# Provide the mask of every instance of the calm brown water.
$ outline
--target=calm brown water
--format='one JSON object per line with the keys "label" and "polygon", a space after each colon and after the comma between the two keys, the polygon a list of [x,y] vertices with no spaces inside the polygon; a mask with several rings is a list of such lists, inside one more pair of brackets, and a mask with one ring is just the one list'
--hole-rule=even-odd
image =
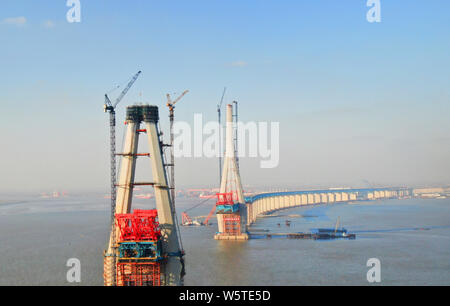
{"label": "calm brown water", "polygon": [[[366,285],[367,260],[373,257],[380,258],[382,285],[450,285],[450,199],[440,200],[405,200],[392,200],[355,204],[307,206],[277,212],[278,216],[258,219],[252,228],[267,229],[273,232],[304,232],[316,227],[333,227],[338,215],[347,230],[357,233],[357,239],[350,241],[345,240],[325,241],[274,239],[255,239],[245,242],[219,242],[212,239],[216,226],[181,228],[184,247],[186,251],[186,285]],[[0,202],[0,285],[66,285],[67,259],[75,257],[81,260],[81,285],[102,285],[102,255],[108,233],[109,212],[107,199],[93,195],[59,199],[40,199],[22,196],[3,196]],[[179,199],[177,204],[179,212],[201,201],[196,199]],[[209,202],[188,213],[191,215],[206,215],[213,204]],[[151,208],[153,204],[139,199],[136,207]],[[287,219],[291,221],[291,227],[284,226]]]}

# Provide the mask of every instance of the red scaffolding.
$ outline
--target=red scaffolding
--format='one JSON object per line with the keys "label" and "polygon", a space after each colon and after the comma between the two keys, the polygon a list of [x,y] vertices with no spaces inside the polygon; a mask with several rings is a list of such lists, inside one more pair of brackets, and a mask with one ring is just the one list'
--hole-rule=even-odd
{"label": "red scaffolding", "polygon": [[158,241],[161,237],[161,231],[157,219],[158,215],[156,209],[152,210],[135,210],[129,214],[116,214],[116,222],[119,232],[118,245],[119,243],[118,261],[116,267],[116,282],[117,286],[161,286],[161,262],[155,259],[143,258],[139,247],[139,242],[145,242],[151,246],[151,250],[158,251],[159,245]]}
{"label": "red scaffolding", "polygon": [[227,215],[223,215],[224,229],[224,233],[230,235],[234,235],[236,236],[241,234],[241,222],[240,215],[238,214],[229,214]]}
{"label": "red scaffolding", "polygon": [[216,194],[218,199],[216,205],[232,205],[234,204],[233,199],[233,193],[231,192],[229,193],[218,193]]}
{"label": "red scaffolding", "polygon": [[119,241],[143,241],[150,240],[155,241],[159,239],[161,235],[161,232],[159,228],[159,224],[157,220],[157,210],[134,210],[133,214],[116,214],[116,223],[119,228],[120,235],[119,236]]}
{"label": "red scaffolding", "polygon": [[160,277],[161,273],[161,267],[159,262],[119,262],[116,269],[117,273],[117,286],[161,286],[161,281]]}

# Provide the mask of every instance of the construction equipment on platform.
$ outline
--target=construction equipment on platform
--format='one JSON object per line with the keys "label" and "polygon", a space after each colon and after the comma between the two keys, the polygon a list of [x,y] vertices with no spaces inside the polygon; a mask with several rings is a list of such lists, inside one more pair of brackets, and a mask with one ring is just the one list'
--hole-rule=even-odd
{"label": "construction equipment on platform", "polygon": [[[120,176],[117,185],[117,200],[114,217],[115,221],[111,233],[108,247],[104,254],[104,282],[106,286],[165,286],[182,285],[185,272],[184,265],[184,253],[177,222],[175,208],[172,203],[165,165],[165,161],[162,148],[161,134],[158,127],[159,115],[157,106],[147,105],[133,105],[127,107],[126,120],[126,131],[123,152],[119,154],[121,158]],[[134,186],[145,186],[143,185],[153,186],[156,202],[156,210],[135,210],[131,213]],[[153,182],[135,182],[136,160],[142,156],[149,158]],[[144,133],[148,136],[149,154],[137,154],[139,136]],[[140,128],[141,123],[145,123],[145,129]]]}
{"label": "construction equipment on platform", "polygon": [[185,212],[183,212],[182,215],[182,221],[181,225],[186,226],[200,226],[203,224],[196,220],[192,220],[189,215]]}
{"label": "construction equipment on platform", "polygon": [[[117,98],[113,104],[106,93],[105,96],[104,113],[109,112],[110,132],[110,173],[111,195],[111,227],[113,228],[115,223],[114,218],[115,214],[116,198],[116,128],[115,110],[117,106],[121,101],[137,79],[141,73],[139,70],[131,79],[128,84],[125,88]],[[114,230],[112,238],[114,246],[114,243],[115,238],[114,234]],[[114,271],[111,272],[115,275]],[[114,279],[112,283],[115,283]]]}
{"label": "construction equipment on platform", "polygon": [[204,221],[199,221],[197,220],[201,217],[191,218],[187,213],[187,212],[205,203],[210,200],[212,199],[210,198],[207,199],[185,210],[182,214],[182,220],[181,225],[184,226],[206,226],[210,225],[209,220],[215,212],[216,206],[214,205],[209,213],[206,217]]}
{"label": "construction equipment on platform", "polygon": [[170,180],[171,186],[170,185],[171,190],[172,204],[174,208],[175,206],[175,200],[176,196],[175,189],[175,172],[174,148],[173,146],[174,142],[174,134],[173,130],[174,120],[174,113],[175,105],[183,96],[189,92],[189,90],[186,90],[177,98],[173,101],[171,99],[170,94],[166,94],[167,100],[167,105],[169,109],[170,129],[170,149],[171,147],[170,154],[170,163],[169,165],[171,168]]}
{"label": "construction equipment on platform", "polygon": [[336,223],[335,228],[335,229],[334,233],[336,234],[337,230],[338,231],[340,223],[340,217],[339,215]]}
{"label": "construction equipment on platform", "polygon": [[349,234],[346,228],[340,227],[340,217],[339,215],[334,228],[322,228],[312,229],[313,237],[315,239],[325,240],[336,239],[344,238],[347,239],[355,239],[357,235],[350,233]]}
{"label": "construction equipment on platform", "polygon": [[216,206],[213,206],[213,207],[209,213],[204,220],[205,221],[198,221],[198,218],[200,218],[200,217],[196,217],[193,219],[185,212],[182,213],[182,221],[181,225],[184,226],[207,226],[211,225],[209,222],[210,219],[214,213],[216,209]]}
{"label": "construction equipment on platform", "polygon": [[202,223],[203,225],[208,226],[210,225],[209,221],[212,216],[216,210],[216,205],[214,205],[208,215]]}
{"label": "construction equipment on platform", "polygon": [[118,246],[119,252],[116,273],[117,286],[161,286],[161,264],[164,259],[162,255],[161,232],[157,218],[157,210],[135,210],[130,214],[116,214],[116,225],[119,229]]}

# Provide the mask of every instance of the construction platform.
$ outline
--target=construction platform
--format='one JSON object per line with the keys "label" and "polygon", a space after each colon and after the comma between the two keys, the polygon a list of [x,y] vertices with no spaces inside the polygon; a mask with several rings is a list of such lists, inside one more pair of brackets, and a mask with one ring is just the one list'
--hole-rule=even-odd
{"label": "construction platform", "polygon": [[245,233],[242,233],[238,235],[233,235],[221,234],[219,233],[214,236],[215,241],[216,240],[226,240],[230,241],[235,240],[247,240],[249,239],[249,235]]}
{"label": "construction platform", "polygon": [[116,264],[116,286],[161,286],[161,266],[164,262],[161,239],[161,231],[159,226],[157,209],[153,210],[136,210],[132,213],[126,214],[116,214],[115,217],[119,235],[116,250],[116,257],[117,261],[114,263],[114,258],[110,256],[105,258],[105,272],[111,273],[108,269],[109,260],[113,260],[113,264]]}
{"label": "construction platform", "polygon": [[276,238],[299,239],[304,239],[323,240],[346,239],[352,240],[356,239],[356,234],[348,234],[344,236],[336,234],[331,233],[271,233],[253,232],[249,234],[251,239],[269,239]]}

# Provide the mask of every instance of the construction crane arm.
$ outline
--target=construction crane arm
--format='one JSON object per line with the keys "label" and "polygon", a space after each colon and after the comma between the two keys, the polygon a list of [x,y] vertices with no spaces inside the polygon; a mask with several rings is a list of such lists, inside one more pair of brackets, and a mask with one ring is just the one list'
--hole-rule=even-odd
{"label": "construction crane arm", "polygon": [[[141,73],[141,71],[138,71],[133,77],[125,88],[116,100],[113,106],[114,109],[120,102],[132,86],[138,77]],[[106,98],[108,97],[105,94]],[[110,100],[109,102],[111,103]]]}
{"label": "construction crane arm", "polygon": [[216,209],[216,205],[213,206],[213,207],[206,218],[203,223],[204,225],[208,225],[209,221],[209,220],[212,216],[214,213]]}
{"label": "construction crane arm", "polygon": [[183,92],[176,100],[172,102],[172,106],[173,105],[179,101],[183,96],[189,92],[189,90],[187,90]]}
{"label": "construction crane arm", "polygon": [[223,103],[224,98],[226,91],[226,87],[224,87],[223,93],[219,104],[217,106],[219,113],[221,108],[221,107]]}

